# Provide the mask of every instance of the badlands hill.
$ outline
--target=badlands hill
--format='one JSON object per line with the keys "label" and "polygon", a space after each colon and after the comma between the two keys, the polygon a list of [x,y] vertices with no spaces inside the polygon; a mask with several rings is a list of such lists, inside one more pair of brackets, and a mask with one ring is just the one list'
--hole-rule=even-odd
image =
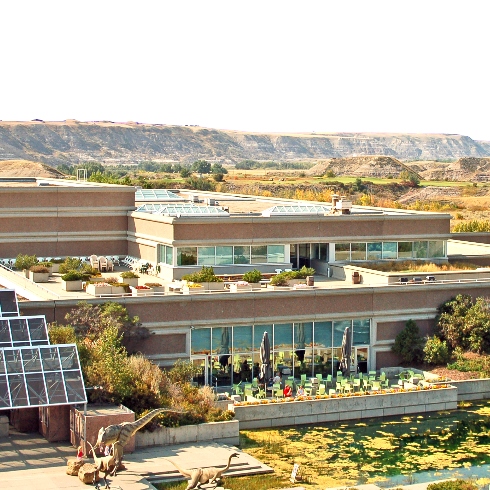
{"label": "badlands hill", "polygon": [[54,168],[42,163],[24,160],[8,160],[6,161],[0,161],[0,178],[9,177],[13,177],[22,178],[26,177],[49,178],[62,178],[65,176]]}
{"label": "badlands hill", "polygon": [[144,124],[133,122],[124,123],[104,122],[80,122],[73,120],[58,122],[47,122],[36,120],[27,122],[10,122],[0,121],[0,160],[22,159],[42,162],[54,166],[64,163],[75,164],[85,161],[95,161],[108,164],[115,163],[127,164],[148,161],[192,162],[199,159],[232,163],[248,159],[267,161],[303,161],[371,155],[385,155],[400,160],[453,160],[465,157],[490,157],[490,142],[476,141],[467,136],[451,134],[320,133],[269,134],[210,129],[194,126],[173,126]]}

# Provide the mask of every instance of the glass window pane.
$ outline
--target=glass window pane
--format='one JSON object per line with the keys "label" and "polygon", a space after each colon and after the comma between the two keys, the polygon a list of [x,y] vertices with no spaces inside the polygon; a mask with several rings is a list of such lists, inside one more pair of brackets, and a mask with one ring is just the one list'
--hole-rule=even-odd
{"label": "glass window pane", "polygon": [[216,265],[234,264],[233,263],[233,247],[229,246],[217,246],[216,249]]}
{"label": "glass window pane", "polygon": [[79,369],[79,367],[76,349],[74,346],[68,346],[64,347],[59,347],[60,358],[62,367],[63,370],[72,369]]}
{"label": "glass window pane", "polygon": [[41,355],[43,366],[44,371],[56,371],[61,369],[57,348],[55,347],[51,347],[49,348],[45,348],[41,349]]}
{"label": "glass window pane", "polygon": [[335,321],[334,324],[334,333],[333,346],[336,347],[340,347],[342,346],[343,336],[346,327],[351,327],[351,321],[349,320],[344,320],[342,321]]}
{"label": "glass window pane", "polygon": [[26,319],[10,319],[10,328],[13,342],[20,342],[25,343],[25,342],[29,343],[29,338]]}
{"label": "glass window pane", "polygon": [[366,243],[351,243],[351,260],[366,260]]}
{"label": "glass window pane", "polygon": [[44,379],[42,373],[30,373],[26,375],[27,391],[29,399],[30,405],[43,405],[47,404],[47,396],[44,383]]}
{"label": "glass window pane", "polygon": [[335,261],[349,261],[350,259],[350,244],[348,243],[336,243],[335,246]]}
{"label": "glass window pane", "polygon": [[248,246],[235,246],[234,249],[234,264],[249,264],[250,262],[250,247]]}
{"label": "glass window pane", "polygon": [[199,329],[191,329],[191,354],[210,354],[211,350],[211,328],[203,328]]}
{"label": "glass window pane", "polygon": [[173,247],[167,246],[165,246],[165,258],[164,263],[168,265],[173,265]]}
{"label": "glass window pane", "polygon": [[198,247],[198,265],[207,265],[205,266],[214,265],[215,263],[215,247]]}
{"label": "glass window pane", "polygon": [[274,329],[273,350],[292,350],[293,344],[293,323],[288,323],[286,324],[275,324]]}
{"label": "glass window pane", "polygon": [[267,261],[267,247],[268,246],[265,245],[261,246],[252,246],[251,248],[251,252],[252,256],[251,259],[251,263],[255,264],[258,263],[266,263]]}
{"label": "glass window pane", "polygon": [[8,391],[7,377],[2,375],[0,375],[0,408],[10,407],[9,390]]}
{"label": "glass window pane", "polygon": [[398,258],[412,258],[412,242],[398,242]]}
{"label": "glass window pane", "polygon": [[285,249],[284,245],[268,245],[267,248],[267,262],[271,262],[282,263],[285,261]]}
{"label": "glass window pane", "polygon": [[269,340],[272,352],[273,348],[273,328],[271,324],[264,325],[254,325],[254,349],[259,351],[262,340],[264,332],[268,331]]}
{"label": "glass window pane", "polygon": [[12,346],[11,339],[10,330],[8,320],[2,319],[4,320],[0,320],[0,347],[4,346]]}
{"label": "glass window pane", "polygon": [[427,258],[428,249],[428,245],[427,241],[416,241],[413,243],[414,249],[414,258]]}
{"label": "glass window pane", "polygon": [[253,346],[253,326],[234,326],[233,329],[233,348],[235,352],[244,352],[251,351]]}
{"label": "glass window pane", "polygon": [[320,254],[319,259],[323,261],[328,261],[328,244],[324,243],[320,244]]}
{"label": "glass window pane", "polygon": [[428,241],[429,249],[428,255],[430,258],[433,257],[445,257],[445,242],[443,241]]}
{"label": "glass window pane", "polygon": [[299,362],[303,362],[306,356],[312,356],[313,336],[313,322],[306,322],[302,323],[294,323],[294,350],[296,358]]}
{"label": "glass window pane", "polygon": [[389,259],[396,259],[397,257],[397,243],[395,242],[383,242],[383,246],[382,247],[383,251],[382,253],[382,257],[384,260]]}
{"label": "glass window pane", "polygon": [[373,242],[367,244],[367,260],[380,260],[382,256],[382,243],[380,242]]}
{"label": "glass window pane", "polygon": [[38,349],[25,349],[25,347],[22,351],[22,356],[24,368],[24,372],[34,372],[34,371],[38,372],[42,371],[41,367],[41,363],[40,354]]}
{"label": "glass window pane", "polygon": [[84,387],[82,378],[80,372],[69,371],[63,373],[65,381],[66,390],[68,402],[73,403],[77,403],[85,401]]}
{"label": "glass window pane", "polygon": [[353,320],[353,345],[370,345],[370,319],[365,319],[363,320]]}
{"label": "glass window pane", "polygon": [[181,248],[177,248],[177,265],[181,266],[190,265],[197,265],[197,247],[183,247]]}
{"label": "glass window pane", "polygon": [[26,389],[22,375],[17,374],[8,376],[8,382],[10,391],[11,399],[11,403],[13,407],[28,406],[28,402]]}
{"label": "glass window pane", "polygon": [[45,374],[46,387],[48,392],[48,398],[50,404],[62,404],[67,402],[63,381],[63,378],[61,372],[53,372]]}
{"label": "glass window pane", "polygon": [[47,330],[45,320],[42,316],[41,318],[31,318],[27,319],[29,332],[30,334],[31,342],[36,342],[37,345],[43,342],[48,342]]}
{"label": "glass window pane", "polygon": [[161,244],[157,244],[157,261],[165,263],[165,246]]}
{"label": "glass window pane", "polygon": [[21,373],[23,372],[20,350],[5,350],[4,352],[7,371],[8,374]]}

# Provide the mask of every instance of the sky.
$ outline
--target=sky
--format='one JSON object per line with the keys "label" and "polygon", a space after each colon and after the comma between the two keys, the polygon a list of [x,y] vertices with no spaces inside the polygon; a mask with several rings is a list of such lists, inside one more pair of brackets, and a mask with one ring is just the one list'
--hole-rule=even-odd
{"label": "sky", "polygon": [[379,0],[324,0],[320,1],[230,0],[115,1],[109,0],[14,0],[0,3],[0,119],[6,121],[77,119],[81,121],[129,121],[175,125],[197,125],[210,128],[260,132],[382,132],[463,134],[477,140],[490,140],[490,124],[483,124],[490,109],[488,73],[488,24],[490,4],[487,0]]}

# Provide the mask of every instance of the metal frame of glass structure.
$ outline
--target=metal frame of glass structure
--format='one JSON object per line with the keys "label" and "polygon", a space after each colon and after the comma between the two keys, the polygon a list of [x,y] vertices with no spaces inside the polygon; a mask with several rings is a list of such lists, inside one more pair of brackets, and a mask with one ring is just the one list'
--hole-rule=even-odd
{"label": "metal frame of glass structure", "polygon": [[185,199],[179,196],[175,193],[171,191],[164,189],[137,189],[135,193],[135,202],[148,201],[185,201]]}
{"label": "metal frame of glass structure", "polygon": [[[14,290],[0,290],[0,410],[20,408],[87,403],[85,388],[76,345],[70,344],[50,345],[45,316],[32,316],[26,317],[18,316],[18,306]],[[12,301],[14,301],[17,313],[14,317]]]}
{"label": "metal frame of glass structure", "polygon": [[197,216],[228,217],[229,213],[220,207],[214,206],[199,206],[191,204],[157,204],[147,203],[140,206],[135,210],[138,212],[144,212],[154,214],[173,216],[179,217],[184,216],[192,217]]}

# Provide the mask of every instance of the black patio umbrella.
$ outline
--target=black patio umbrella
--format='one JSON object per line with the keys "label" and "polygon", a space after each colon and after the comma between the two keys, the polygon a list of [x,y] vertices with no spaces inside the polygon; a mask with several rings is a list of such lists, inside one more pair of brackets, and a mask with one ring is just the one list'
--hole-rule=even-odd
{"label": "black patio umbrella", "polygon": [[219,363],[223,368],[228,365],[228,361],[230,356],[229,353],[229,345],[230,341],[229,336],[229,327],[223,327],[222,331],[220,347],[219,348],[219,354],[224,354],[219,356]]}
{"label": "black patio umbrella", "polygon": [[270,363],[270,342],[269,337],[267,332],[264,332],[262,340],[260,347],[260,358],[261,364],[260,369],[260,373],[259,377],[262,382],[267,383],[272,376],[272,371]]}
{"label": "black patio umbrella", "polygon": [[300,323],[297,328],[297,340],[295,344],[296,349],[295,353],[301,363],[304,361],[305,353],[305,334],[304,327],[303,323]]}
{"label": "black patio umbrella", "polygon": [[350,372],[352,343],[351,340],[351,327],[346,327],[344,331],[342,344],[341,355],[341,359],[340,363],[339,368],[342,372],[344,376],[349,376]]}

